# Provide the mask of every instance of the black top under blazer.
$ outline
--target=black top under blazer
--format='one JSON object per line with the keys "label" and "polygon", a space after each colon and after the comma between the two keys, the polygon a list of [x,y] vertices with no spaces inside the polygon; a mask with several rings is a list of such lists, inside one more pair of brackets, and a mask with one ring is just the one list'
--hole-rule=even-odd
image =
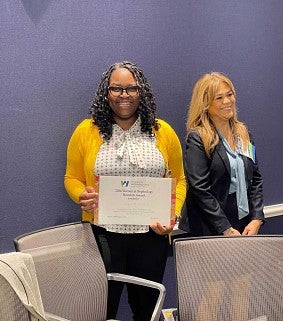
{"label": "black top under blazer", "polygon": [[[220,235],[227,229],[232,227],[226,216],[224,210],[226,208],[231,178],[231,172],[229,160],[226,151],[225,146],[220,138],[219,143],[215,148],[210,158],[207,157],[202,140],[196,131],[189,133],[186,143],[185,160],[185,170],[188,187],[186,200],[183,209],[179,225],[179,228],[192,234],[197,236],[204,235]],[[249,206],[249,219],[260,219],[264,221],[263,206],[263,188],[262,177],[259,171],[257,161],[253,162],[249,157],[242,156],[244,163]]]}

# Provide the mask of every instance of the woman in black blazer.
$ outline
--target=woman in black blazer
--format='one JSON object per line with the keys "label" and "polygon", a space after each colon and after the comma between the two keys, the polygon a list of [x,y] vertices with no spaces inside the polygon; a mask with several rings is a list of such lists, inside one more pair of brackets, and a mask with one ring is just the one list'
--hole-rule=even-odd
{"label": "woman in black blazer", "polygon": [[195,85],[188,113],[185,169],[188,186],[187,196],[179,226],[182,230],[189,231],[193,236],[210,235],[252,235],[257,234],[264,220],[263,207],[263,197],[262,178],[258,168],[255,152],[255,148],[245,125],[237,119],[235,89],[230,79],[221,73],[214,72],[202,76]]}

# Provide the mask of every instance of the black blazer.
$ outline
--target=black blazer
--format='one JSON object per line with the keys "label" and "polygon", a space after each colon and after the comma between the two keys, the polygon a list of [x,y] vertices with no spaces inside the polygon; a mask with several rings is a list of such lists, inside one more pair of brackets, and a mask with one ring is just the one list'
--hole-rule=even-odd
{"label": "black blazer", "polygon": [[[201,138],[197,132],[191,132],[188,136],[186,143],[185,160],[185,170],[188,187],[186,200],[183,209],[179,225],[180,229],[190,232],[193,235],[218,235],[224,233],[222,232],[231,227],[231,225],[226,216],[224,210],[226,206],[230,183],[231,170],[229,160],[223,143],[221,139],[215,148],[210,158],[207,158]],[[245,171],[246,182],[248,187],[249,215],[249,219],[260,219],[264,221],[263,206],[263,190],[262,177],[258,168],[257,161],[253,162],[250,158],[243,156]]]}

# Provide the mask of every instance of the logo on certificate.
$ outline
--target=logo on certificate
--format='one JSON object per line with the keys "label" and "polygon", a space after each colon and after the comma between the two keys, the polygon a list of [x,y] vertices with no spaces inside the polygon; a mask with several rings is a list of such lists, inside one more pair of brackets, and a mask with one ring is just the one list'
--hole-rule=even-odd
{"label": "logo on certificate", "polygon": [[121,181],[121,186],[124,187],[128,187],[129,183],[129,181]]}

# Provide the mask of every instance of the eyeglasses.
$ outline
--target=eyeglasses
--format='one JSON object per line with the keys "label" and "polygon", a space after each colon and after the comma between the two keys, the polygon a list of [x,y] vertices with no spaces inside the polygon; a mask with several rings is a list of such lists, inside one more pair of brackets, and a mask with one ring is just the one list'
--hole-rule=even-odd
{"label": "eyeglasses", "polygon": [[134,85],[132,86],[125,87],[115,86],[109,86],[108,89],[109,91],[112,95],[117,97],[123,94],[123,93],[125,90],[127,94],[131,96],[134,96],[138,94],[140,87],[138,85]]}

